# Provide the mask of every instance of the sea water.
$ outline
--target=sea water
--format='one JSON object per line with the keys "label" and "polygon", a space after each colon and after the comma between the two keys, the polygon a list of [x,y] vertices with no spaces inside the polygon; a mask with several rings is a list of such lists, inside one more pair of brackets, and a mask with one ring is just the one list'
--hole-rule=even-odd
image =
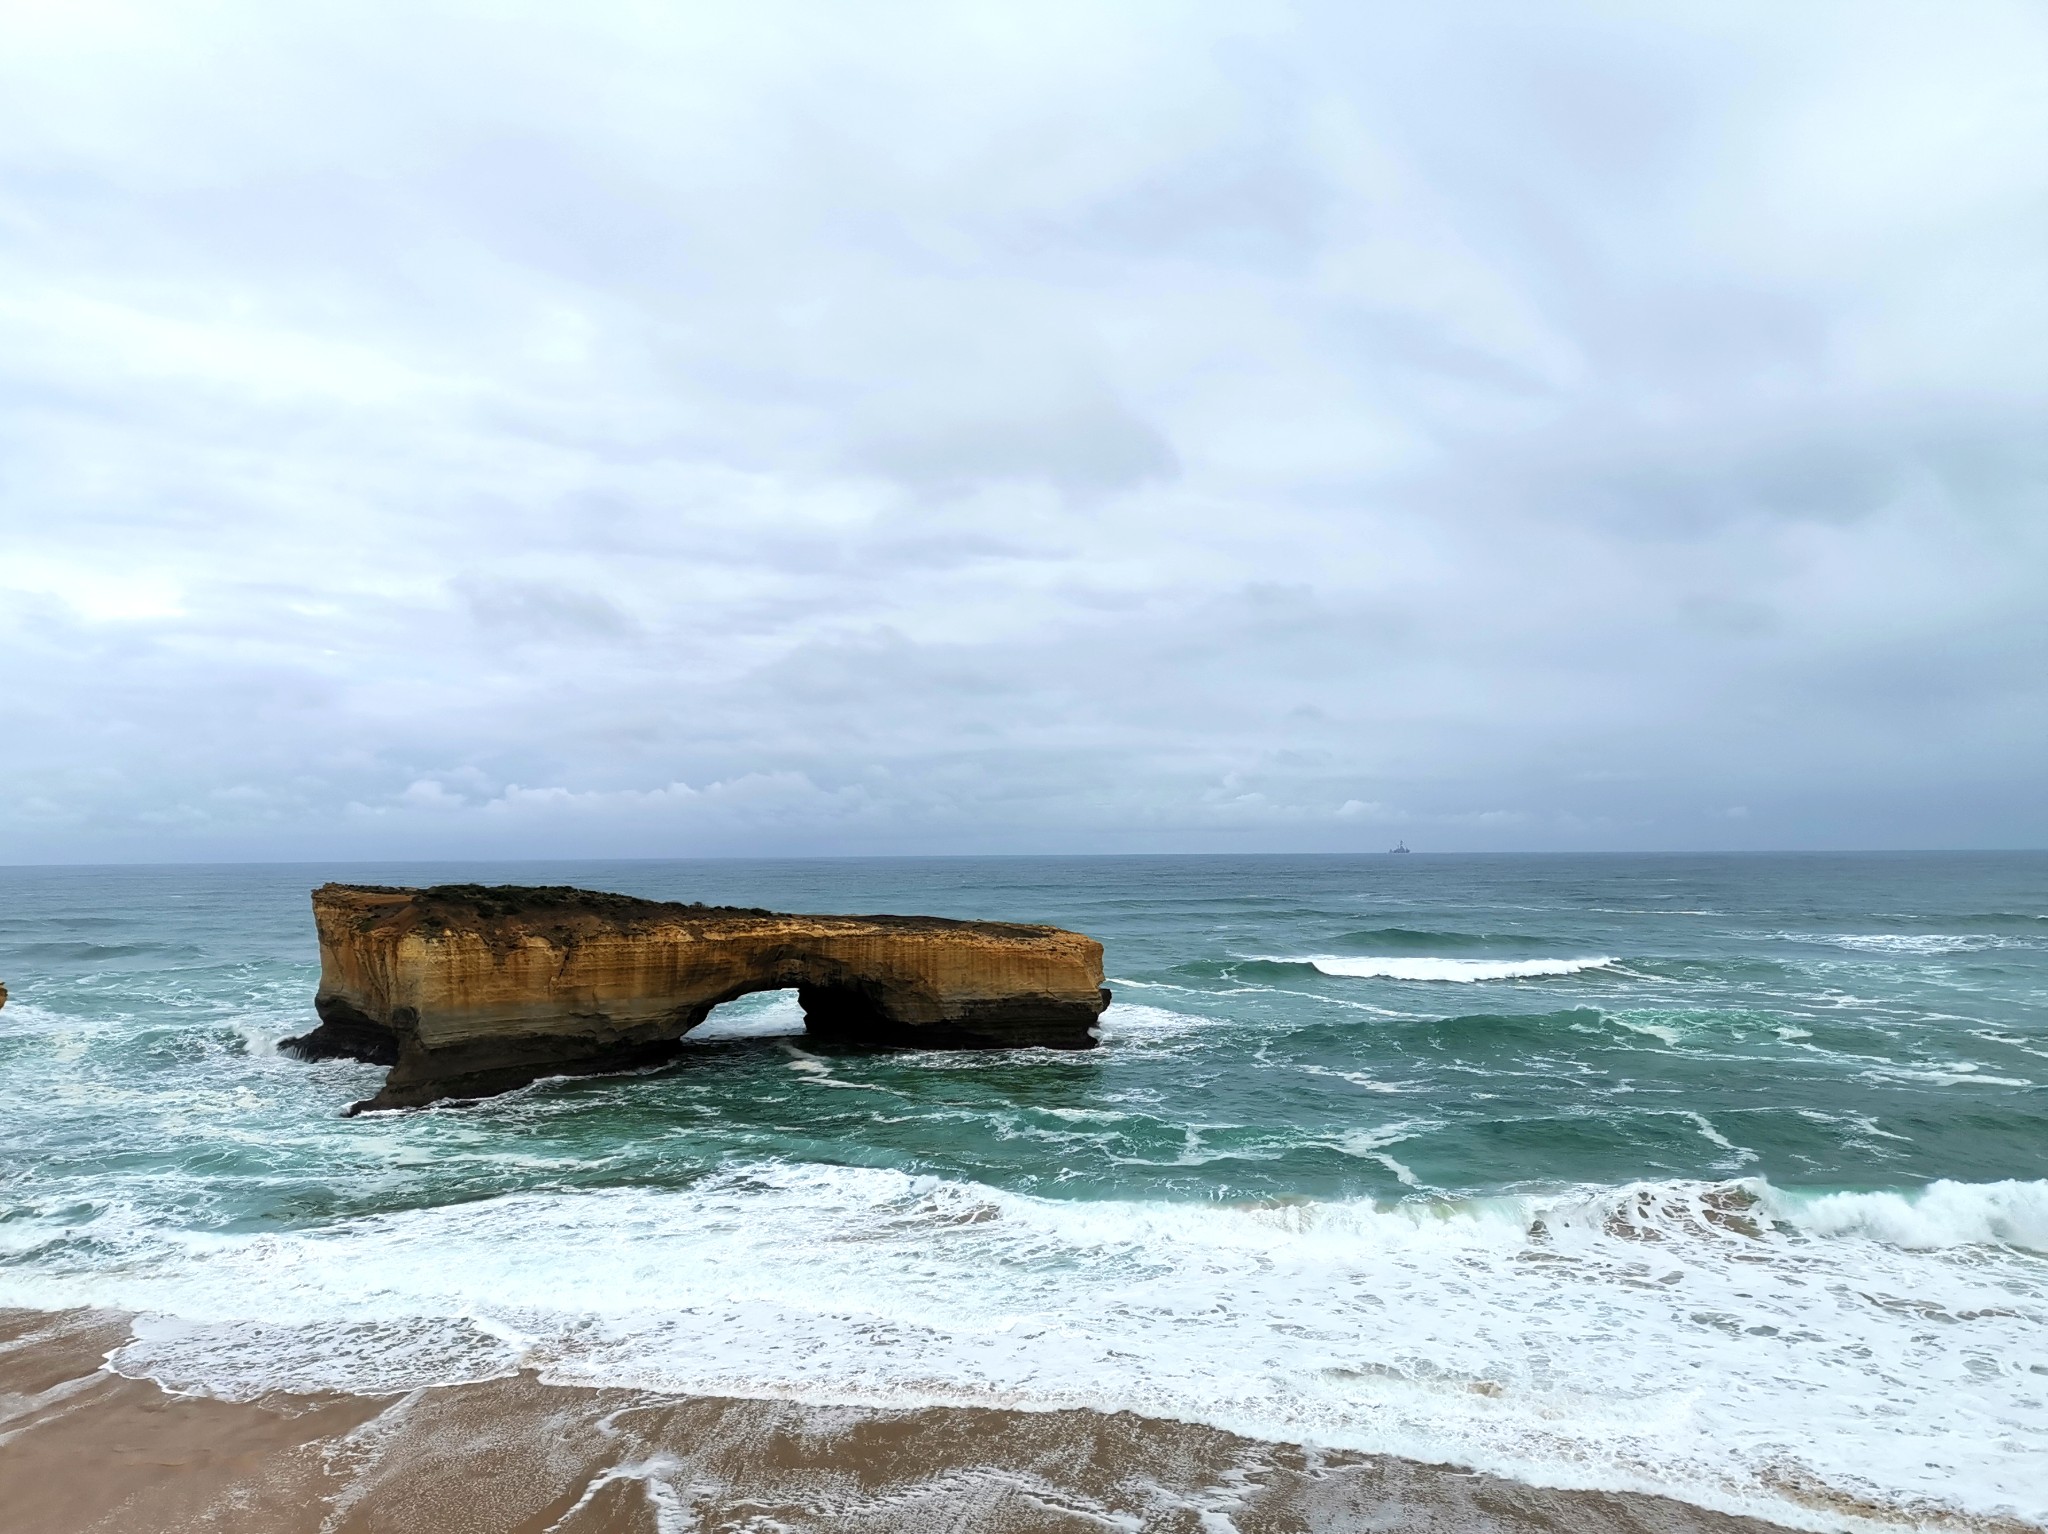
{"label": "sea water", "polygon": [[[534,1370],[547,1380],[844,1402],[1123,1409],[1273,1438],[1452,1462],[1547,1484],[1651,1490],[1814,1528],[2048,1517],[2048,855],[1236,857],[0,869],[0,1306],[109,1306],[139,1313],[115,1367],[175,1387],[244,1397],[275,1388],[385,1391]],[[1114,998],[1094,1052],[919,1053],[830,1049],[805,1039],[793,994],[763,993],[718,1010],[675,1065],[643,1075],[545,1082],[484,1104],[342,1119],[381,1071],[279,1056],[274,1041],[309,1025],[317,962],[307,889],[323,881],[570,883],[655,897],[825,912],[907,912],[1059,923],[1102,939]]]}

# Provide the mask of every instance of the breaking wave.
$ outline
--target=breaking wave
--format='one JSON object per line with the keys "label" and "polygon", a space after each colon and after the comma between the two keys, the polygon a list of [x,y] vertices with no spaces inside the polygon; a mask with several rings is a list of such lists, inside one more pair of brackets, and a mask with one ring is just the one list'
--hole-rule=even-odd
{"label": "breaking wave", "polygon": [[1456,983],[1562,976],[1613,966],[1617,961],[1610,956],[1567,959],[1542,958],[1520,960],[1423,957],[1316,955],[1297,958],[1268,956],[1259,962],[1311,966],[1324,975],[1349,978],[1380,978],[1410,981],[1438,981]]}
{"label": "breaking wave", "polygon": [[2024,939],[1978,934],[1906,934],[1884,933],[1856,934],[1823,934],[1788,932],[1779,935],[1788,940],[1831,946],[1868,953],[1931,956],[1979,952],[2017,946],[2028,946]]}
{"label": "breaking wave", "polygon": [[2048,1255],[2048,1182],[2013,1180],[1979,1184],[1942,1180],[1914,1192],[1840,1192],[1804,1196],[1767,1189],[1766,1203],[1774,1217],[1817,1236],[1859,1236],[1900,1248],[1923,1250],[1998,1244]]}
{"label": "breaking wave", "polygon": [[[1260,1205],[1059,1200],[881,1169],[767,1162],[727,1168],[687,1188],[537,1193],[368,1215],[301,1232],[202,1234],[109,1211],[82,1228],[15,1210],[0,1257],[0,1305],[103,1305],[145,1313],[116,1367],[172,1385],[244,1396],[275,1388],[393,1390],[535,1369],[549,1381],[888,1405],[1082,1406],[1176,1417],[1257,1436],[1449,1461],[1549,1484],[1647,1490],[1814,1526],[1782,1489],[1794,1482],[1903,1508],[2048,1515],[2035,1341],[2048,1313],[2048,1182],[1940,1183],[1903,1192],[1799,1192],[1762,1181],[1672,1182],[1469,1199]],[[1897,1422],[1914,1423],[1915,1453],[1892,1452]]]}

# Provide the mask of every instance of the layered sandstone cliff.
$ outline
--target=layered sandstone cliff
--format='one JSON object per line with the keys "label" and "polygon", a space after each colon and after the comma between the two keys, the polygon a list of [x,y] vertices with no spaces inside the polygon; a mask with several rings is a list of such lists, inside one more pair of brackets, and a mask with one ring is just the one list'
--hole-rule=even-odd
{"label": "layered sandstone cliff", "polygon": [[1098,942],[1054,927],[893,916],[809,916],[657,902],[567,888],[448,886],[422,890],[328,884],[313,893],[322,964],[316,1029],[281,1046],[308,1058],[346,1056],[392,1066],[382,1091],[355,1109],[404,1107],[506,1091],[545,1076],[624,1070],[662,1062],[716,1005],[752,991],[797,988],[809,1033],[838,1041],[927,1048],[1091,1047],[1095,1020],[1108,1002]]}

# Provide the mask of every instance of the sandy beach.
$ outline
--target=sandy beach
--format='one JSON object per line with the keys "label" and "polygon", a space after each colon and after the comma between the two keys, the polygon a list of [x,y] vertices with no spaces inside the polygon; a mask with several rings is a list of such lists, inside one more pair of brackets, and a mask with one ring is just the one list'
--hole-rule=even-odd
{"label": "sandy beach", "polygon": [[671,1531],[1043,1531],[1156,1530],[1203,1534],[1370,1530],[1603,1534],[1765,1534],[1777,1526],[1648,1496],[1552,1490],[1405,1460],[1308,1450],[1138,1415],[941,1408],[899,1411],[548,1386],[529,1375],[389,1396],[272,1395],[248,1403],[173,1394],[104,1369],[103,1356],[128,1336],[128,1318],[107,1312],[0,1312],[0,1504],[8,1534],[337,1533],[434,1530],[436,1534],[667,1534]]}

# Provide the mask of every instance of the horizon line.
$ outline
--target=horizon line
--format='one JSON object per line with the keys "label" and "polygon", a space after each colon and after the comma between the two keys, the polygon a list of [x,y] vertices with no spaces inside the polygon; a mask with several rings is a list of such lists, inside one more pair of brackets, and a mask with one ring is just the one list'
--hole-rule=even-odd
{"label": "horizon line", "polygon": [[1425,850],[1239,851],[804,853],[708,853],[661,855],[464,855],[381,857],[329,857],[0,862],[0,872],[36,869],[271,868],[330,866],[428,866],[440,864],[723,863],[1017,860],[1102,861],[1150,859],[1378,859],[1399,856],[1435,858],[1617,858],[1682,857],[1709,858],[1939,856],[2034,856],[2048,854],[2048,847],[1961,847],[1562,849]]}

